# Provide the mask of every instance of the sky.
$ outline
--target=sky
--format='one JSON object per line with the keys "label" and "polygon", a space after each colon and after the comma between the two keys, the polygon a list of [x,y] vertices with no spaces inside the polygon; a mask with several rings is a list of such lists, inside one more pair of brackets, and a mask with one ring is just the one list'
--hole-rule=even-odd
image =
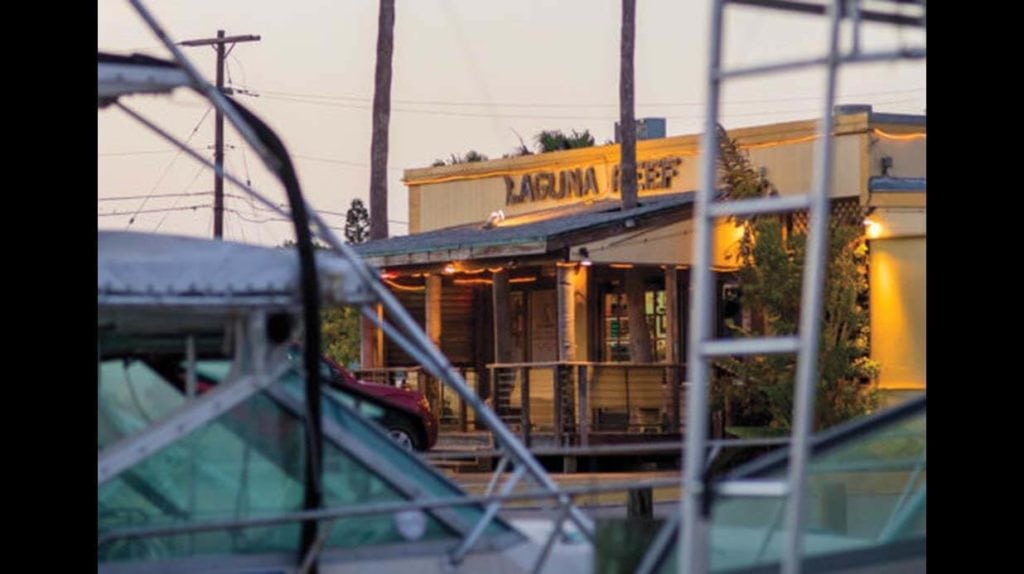
{"label": "sky", "polygon": [[[402,181],[403,169],[429,166],[434,160],[475,150],[493,159],[512,152],[522,140],[533,148],[535,135],[544,129],[589,130],[599,145],[611,140],[618,115],[621,0],[396,0],[388,178],[390,234],[407,234],[407,190]],[[347,209],[355,197],[368,204],[371,122],[378,9],[377,0],[176,0],[146,4],[174,41],[214,37],[220,28],[228,35],[256,34],[261,41],[236,44],[227,59],[227,85],[246,92],[237,98],[276,130],[291,154],[307,199],[341,235]],[[213,236],[213,174],[115,108],[98,111],[98,228]],[[706,92],[710,2],[706,0],[637,0],[635,67],[636,117],[666,117],[668,136],[700,133]],[[723,53],[727,68],[823,54],[828,41],[825,18],[790,15],[744,7],[727,9]],[[825,79],[823,71],[813,70],[726,82],[722,92],[722,124],[730,128],[820,117]],[[925,114],[927,65],[921,61],[847,66],[839,77],[837,103],[870,103],[879,112]],[[213,159],[214,115],[207,104],[189,91],[178,90],[171,96],[132,96],[122,102]],[[126,0],[98,0],[98,50],[106,52],[169,55]],[[276,246],[294,237],[289,224],[226,181],[225,239]],[[284,191],[226,121],[226,168],[277,203],[285,204]],[[866,50],[925,45],[925,32],[865,23],[861,41]],[[208,47],[182,48],[200,72],[213,82],[215,53]]]}

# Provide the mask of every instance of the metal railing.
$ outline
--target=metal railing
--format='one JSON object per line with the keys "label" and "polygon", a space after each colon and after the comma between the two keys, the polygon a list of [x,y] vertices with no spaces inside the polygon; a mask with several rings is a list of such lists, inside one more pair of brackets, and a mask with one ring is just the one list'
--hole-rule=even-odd
{"label": "metal railing", "polygon": [[567,362],[511,363],[488,364],[490,400],[496,413],[508,425],[518,431],[526,445],[532,445],[534,433],[552,434],[555,445],[577,444],[586,447],[595,433],[648,434],[677,434],[682,432],[682,393],[686,372],[684,364],[588,362],[573,361]]}
{"label": "metal railing", "polygon": [[[444,430],[466,432],[473,428],[476,417],[463,399],[455,391],[432,376],[419,366],[400,366],[359,369],[353,371],[354,376],[364,381],[388,385],[421,392],[426,396],[432,411],[437,414],[440,427]],[[469,367],[455,367],[456,371],[464,378],[471,388],[477,388],[478,375],[477,370]]]}

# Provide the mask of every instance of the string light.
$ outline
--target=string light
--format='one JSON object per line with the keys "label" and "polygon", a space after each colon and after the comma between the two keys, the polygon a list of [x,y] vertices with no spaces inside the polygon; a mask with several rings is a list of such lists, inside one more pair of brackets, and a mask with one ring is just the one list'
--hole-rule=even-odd
{"label": "string light", "polygon": [[402,285],[393,281],[384,278],[384,282],[395,289],[402,291],[415,292],[422,292],[426,290],[425,286],[410,286]]}
{"label": "string light", "polygon": [[899,141],[906,141],[926,138],[926,133],[895,134],[885,132],[877,128],[873,128],[873,133],[881,138]]}
{"label": "string light", "polygon": [[754,144],[739,144],[737,147],[741,149],[759,149],[784,145],[789,145],[817,140],[819,136],[815,133],[814,135],[804,136],[786,139],[776,140]]}

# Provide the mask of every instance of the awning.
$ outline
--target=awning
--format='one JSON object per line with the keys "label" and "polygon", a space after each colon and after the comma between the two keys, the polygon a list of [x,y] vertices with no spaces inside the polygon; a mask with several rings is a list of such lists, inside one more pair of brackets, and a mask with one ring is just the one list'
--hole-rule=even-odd
{"label": "awning", "polygon": [[594,205],[590,211],[580,212],[576,210],[561,216],[557,211],[537,220],[516,225],[512,220],[488,229],[482,228],[482,223],[463,225],[369,242],[355,246],[356,251],[369,263],[378,267],[438,263],[451,261],[548,254],[572,245],[604,238],[644,228],[659,227],[688,217],[695,197],[695,192],[686,192],[646,198],[634,209],[622,210],[620,201],[609,201]]}

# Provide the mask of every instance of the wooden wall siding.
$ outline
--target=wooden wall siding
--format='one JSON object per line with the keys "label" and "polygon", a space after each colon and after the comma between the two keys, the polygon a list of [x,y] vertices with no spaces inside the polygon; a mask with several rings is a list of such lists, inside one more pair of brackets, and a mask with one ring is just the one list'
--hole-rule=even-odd
{"label": "wooden wall siding", "polygon": [[[415,292],[394,290],[393,293],[422,329],[425,324],[425,296],[423,292]],[[417,364],[414,360],[392,341],[385,337],[385,366],[389,367],[402,366],[412,366]]]}
{"label": "wooden wall siding", "polygon": [[442,311],[441,349],[453,365],[464,366],[473,365],[475,361],[474,350],[475,327],[474,322],[474,289],[469,286],[454,285],[446,281],[442,289],[441,305]]}
{"label": "wooden wall siding", "polygon": [[652,367],[629,367],[627,385],[626,367],[602,366],[595,367],[591,375],[590,388],[590,407],[594,430],[625,430],[628,423],[637,426],[657,426],[668,413],[671,403],[668,387],[664,384],[666,373],[664,368],[653,364]]}

